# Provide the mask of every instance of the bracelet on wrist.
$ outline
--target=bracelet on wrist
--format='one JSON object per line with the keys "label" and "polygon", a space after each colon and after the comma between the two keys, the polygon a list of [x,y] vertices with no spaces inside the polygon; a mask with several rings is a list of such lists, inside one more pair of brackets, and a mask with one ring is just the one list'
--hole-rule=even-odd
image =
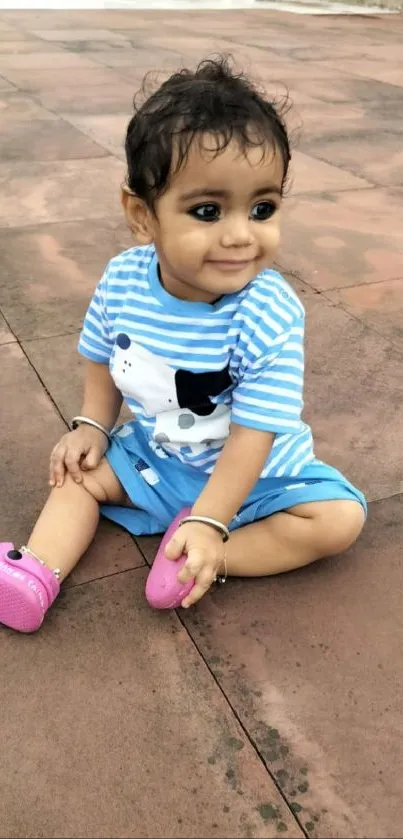
{"label": "bracelet on wrist", "polygon": [[191,522],[200,523],[205,524],[212,527],[220,533],[224,542],[228,541],[230,533],[228,528],[224,524],[217,520],[213,518],[205,516],[194,515],[190,515],[183,518],[179,523],[179,527],[186,523]]}
{"label": "bracelet on wrist", "polygon": [[100,423],[96,421],[91,418],[84,416],[77,416],[72,419],[71,424],[71,429],[74,430],[78,428],[81,424],[85,424],[93,427],[99,430],[110,440],[110,433],[108,429]]}

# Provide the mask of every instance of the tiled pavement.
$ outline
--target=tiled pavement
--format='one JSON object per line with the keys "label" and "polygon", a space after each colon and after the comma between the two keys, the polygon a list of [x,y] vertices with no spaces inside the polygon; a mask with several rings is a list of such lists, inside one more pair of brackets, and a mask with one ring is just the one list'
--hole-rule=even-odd
{"label": "tiled pavement", "polygon": [[214,12],[4,12],[0,14],[0,199],[0,528],[2,538],[24,539],[44,499],[48,451],[79,404],[81,370],[74,346],[88,299],[107,259],[130,242],[119,212],[118,187],[123,174],[122,140],[133,94],[145,69],[168,69],[217,49],[231,51],[278,95],[288,87],[295,106],[288,119],[298,135],[293,187],[286,202],[284,243],[279,260],[306,303],[308,314],[306,403],[321,455],[346,471],[371,498],[369,522],[362,538],[349,555],[282,578],[233,582],[207,596],[191,614],[154,614],[143,601],[144,580],[157,541],[132,539],[106,522],[39,634],[28,638],[0,629],[1,762],[0,835],[14,837],[383,837],[403,834],[402,652],[403,318],[403,95],[402,18],[301,17],[269,12],[258,11]]}

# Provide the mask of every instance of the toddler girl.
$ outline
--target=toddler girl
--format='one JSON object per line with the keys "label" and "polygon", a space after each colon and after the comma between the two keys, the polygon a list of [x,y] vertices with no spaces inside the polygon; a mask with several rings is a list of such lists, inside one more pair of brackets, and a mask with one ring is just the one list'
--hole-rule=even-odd
{"label": "toddler girl", "polygon": [[[281,204],[290,161],[289,137],[278,109],[241,74],[236,74],[225,59],[203,61],[195,71],[183,70],[173,75],[137,109],[127,128],[127,181],[122,190],[123,211],[138,244],[110,261],[89,306],[78,347],[86,362],[83,404],[69,431],[53,449],[50,462],[51,493],[25,547],[0,543],[0,622],[24,633],[39,628],[63,581],[79,561],[95,535],[100,513],[137,535],[168,531],[148,579],[148,599],[154,606],[192,605],[203,596],[217,577],[270,575],[288,571],[347,549],[359,536],[367,509],[364,497],[340,472],[315,458],[311,430],[302,420],[304,310],[294,291],[272,266],[280,238]],[[116,428],[123,398],[134,418]]]}

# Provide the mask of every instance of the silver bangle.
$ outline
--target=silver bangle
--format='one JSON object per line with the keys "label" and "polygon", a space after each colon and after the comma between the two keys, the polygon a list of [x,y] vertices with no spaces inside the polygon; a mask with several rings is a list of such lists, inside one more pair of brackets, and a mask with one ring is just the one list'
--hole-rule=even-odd
{"label": "silver bangle", "polygon": [[213,518],[205,516],[190,515],[183,518],[179,523],[179,527],[184,524],[190,522],[194,522],[206,524],[212,527],[221,533],[224,543],[228,541],[230,534],[229,530],[224,524]]}
{"label": "silver bangle", "polygon": [[91,426],[99,430],[104,433],[110,441],[110,433],[105,426],[90,418],[83,416],[77,416],[72,419],[71,424],[72,431],[76,429],[82,424],[86,424]]}

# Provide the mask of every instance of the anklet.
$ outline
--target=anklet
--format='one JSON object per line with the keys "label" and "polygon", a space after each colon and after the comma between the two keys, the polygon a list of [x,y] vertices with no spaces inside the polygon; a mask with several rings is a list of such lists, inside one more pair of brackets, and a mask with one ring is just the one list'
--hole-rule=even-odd
{"label": "anklet", "polygon": [[58,568],[52,569],[32,551],[28,548],[26,546],[22,546],[20,550],[22,554],[22,552],[27,554],[37,561],[41,565],[46,568],[54,574],[57,580],[61,579],[60,578],[61,570]]}

